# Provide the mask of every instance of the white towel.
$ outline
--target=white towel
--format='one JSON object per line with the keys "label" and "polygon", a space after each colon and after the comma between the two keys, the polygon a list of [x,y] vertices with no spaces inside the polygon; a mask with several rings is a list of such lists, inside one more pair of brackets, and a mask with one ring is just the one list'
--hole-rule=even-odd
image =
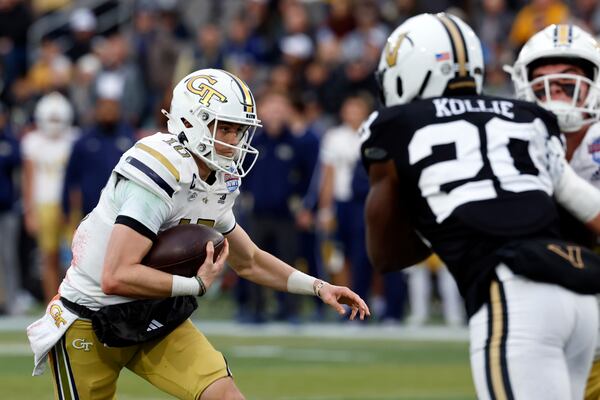
{"label": "white towel", "polygon": [[46,362],[48,353],[61,338],[74,321],[78,320],[78,316],[67,309],[59,299],[55,299],[50,302],[43,317],[34,322],[26,328],[31,348],[34,354],[34,365],[33,376],[40,375],[45,371],[47,363]]}

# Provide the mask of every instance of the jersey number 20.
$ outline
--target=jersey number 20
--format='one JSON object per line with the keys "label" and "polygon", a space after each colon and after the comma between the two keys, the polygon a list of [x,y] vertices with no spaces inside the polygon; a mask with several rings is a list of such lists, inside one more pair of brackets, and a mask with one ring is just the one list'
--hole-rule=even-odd
{"label": "jersey number 20", "polygon": [[[498,198],[500,191],[517,192],[536,190],[551,191],[550,181],[546,174],[540,174],[539,171],[544,169],[545,149],[545,137],[534,123],[519,123],[493,118],[481,129],[469,121],[462,120],[430,125],[417,130],[409,144],[409,161],[412,166],[420,162],[424,165],[418,183],[422,196],[426,199],[438,222],[444,221],[458,206],[471,202]],[[454,151],[441,152],[442,146],[452,146]],[[538,146],[536,140],[541,141]]]}

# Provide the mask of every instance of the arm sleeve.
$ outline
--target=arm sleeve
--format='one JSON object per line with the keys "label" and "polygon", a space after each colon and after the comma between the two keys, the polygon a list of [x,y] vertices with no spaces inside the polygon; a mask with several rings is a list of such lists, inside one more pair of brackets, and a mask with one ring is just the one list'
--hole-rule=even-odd
{"label": "arm sleeve", "polygon": [[115,222],[126,225],[152,240],[154,240],[160,228],[168,218],[170,211],[170,205],[161,198],[147,189],[132,181],[123,178],[117,185],[115,191],[115,197],[116,203],[119,208],[118,215]]}
{"label": "arm sleeve", "polygon": [[559,180],[555,187],[555,197],[558,202],[574,216],[582,222],[587,223],[596,217],[600,212],[600,191],[591,184],[576,174],[569,164],[565,163]]}
{"label": "arm sleeve", "polygon": [[214,229],[225,235],[229,233],[235,228],[236,224],[236,220],[232,209],[224,215],[224,217],[219,220],[215,222]]}

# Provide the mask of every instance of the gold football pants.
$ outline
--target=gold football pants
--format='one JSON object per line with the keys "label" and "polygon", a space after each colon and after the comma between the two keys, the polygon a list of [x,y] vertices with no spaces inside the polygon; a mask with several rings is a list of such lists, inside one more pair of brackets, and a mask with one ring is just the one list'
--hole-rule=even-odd
{"label": "gold football pants", "polygon": [[600,400],[600,360],[595,360],[592,366],[590,373],[588,377],[587,386],[586,384],[585,400]]}
{"label": "gold football pants", "polygon": [[189,319],[165,337],[137,345],[119,348],[113,347],[105,347],[97,338],[89,320],[77,320],[51,351],[49,359],[54,379],[55,399],[68,400],[102,400],[115,399],[117,379],[122,368],[127,368],[156,387],[179,399],[197,400],[203,391],[217,379],[231,375],[225,360],[221,353],[215,349]]}

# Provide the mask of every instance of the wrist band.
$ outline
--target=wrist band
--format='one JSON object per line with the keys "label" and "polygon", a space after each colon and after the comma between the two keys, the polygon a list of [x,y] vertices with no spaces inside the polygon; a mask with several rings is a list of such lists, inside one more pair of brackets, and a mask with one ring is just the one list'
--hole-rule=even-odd
{"label": "wrist band", "polygon": [[287,283],[287,291],[291,293],[301,294],[308,295],[315,295],[314,285],[317,279],[300,271],[296,270],[289,275]]}
{"label": "wrist band", "polygon": [[195,276],[195,278],[197,281],[199,285],[199,291],[197,295],[199,297],[203,296],[206,292],[207,290],[205,285],[203,281],[200,276]]}
{"label": "wrist band", "polygon": [[177,275],[173,275],[172,280],[172,288],[171,297],[181,296],[188,295],[199,295],[200,291],[200,283],[197,279],[193,278],[189,278],[182,276]]}

